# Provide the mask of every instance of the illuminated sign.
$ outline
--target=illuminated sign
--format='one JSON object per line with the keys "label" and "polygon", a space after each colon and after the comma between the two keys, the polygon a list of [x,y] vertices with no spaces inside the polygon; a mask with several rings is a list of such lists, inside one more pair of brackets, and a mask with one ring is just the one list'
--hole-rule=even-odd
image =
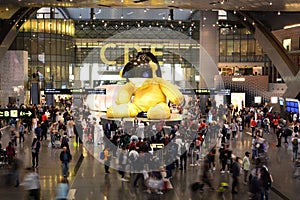
{"label": "illuminated sign", "polygon": [[196,89],[194,90],[196,95],[209,95],[211,92],[211,90],[209,89]]}
{"label": "illuminated sign", "polygon": [[33,109],[0,109],[0,118],[34,118],[35,116],[35,110]]}
{"label": "illuminated sign", "polygon": [[68,95],[75,94],[100,94],[104,95],[106,94],[106,90],[105,88],[93,89],[60,89],[50,88],[46,88],[44,92],[44,94],[48,95],[51,94],[70,94]]}
{"label": "illuminated sign", "polygon": [[244,82],[245,80],[245,78],[238,78],[234,77],[236,78],[232,78],[232,81],[235,82]]}
{"label": "illuminated sign", "polygon": [[222,89],[218,90],[212,89],[180,89],[180,92],[184,95],[211,95],[209,94],[214,95],[230,95],[231,93],[230,89]]}
{"label": "illuminated sign", "polygon": [[[124,62],[122,63],[128,63],[129,61],[129,51],[130,49],[134,49],[138,52],[141,52],[143,48],[145,48],[145,45],[141,45],[134,43],[125,43],[121,45],[123,46],[119,46],[115,43],[107,43],[102,46],[100,52],[100,58],[102,62],[108,65],[115,65],[117,64],[116,60],[108,60],[106,56],[106,53],[107,49],[111,49],[115,51],[118,49],[123,48],[124,50]],[[156,50],[158,49],[162,49],[164,46],[161,44],[149,44],[146,48],[151,50],[149,51],[155,56],[162,56],[164,52]],[[158,63],[161,64],[163,63]]]}

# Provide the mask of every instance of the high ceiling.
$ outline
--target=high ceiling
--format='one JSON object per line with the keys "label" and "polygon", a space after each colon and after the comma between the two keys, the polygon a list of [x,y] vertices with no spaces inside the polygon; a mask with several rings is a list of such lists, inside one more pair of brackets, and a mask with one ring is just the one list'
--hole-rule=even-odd
{"label": "high ceiling", "polygon": [[94,8],[94,17],[97,19],[119,19],[130,20],[134,19],[141,20],[162,20],[167,19],[172,9],[174,20],[188,20],[193,18],[191,17],[199,18],[200,17],[194,14],[199,10],[213,10],[250,11],[269,28],[273,30],[280,29],[284,26],[293,24],[300,23],[300,0],[7,0],[5,1],[0,1],[0,19],[9,19],[17,9],[19,7],[54,7],[58,8],[65,13],[64,17],[75,19],[91,19],[91,8]]}
{"label": "high ceiling", "polygon": [[209,10],[213,9],[232,10],[272,11],[300,11],[300,0],[9,0],[5,1],[1,1],[0,4],[6,7],[20,6],[23,7],[73,7],[79,8],[84,7],[90,8],[109,7],[119,8],[121,7],[128,8],[175,8],[190,9]]}

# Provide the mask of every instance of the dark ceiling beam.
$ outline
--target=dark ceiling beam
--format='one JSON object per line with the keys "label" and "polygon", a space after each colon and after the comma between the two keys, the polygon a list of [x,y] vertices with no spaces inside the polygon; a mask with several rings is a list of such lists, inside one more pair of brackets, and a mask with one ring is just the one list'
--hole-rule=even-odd
{"label": "dark ceiling beam", "polygon": [[31,16],[40,8],[34,7],[21,7],[16,11],[10,19],[5,19],[0,21],[1,30],[0,33],[0,62],[2,62],[2,58],[3,60],[5,54],[15,39],[19,31],[19,30],[26,21],[27,20],[31,18]]}
{"label": "dark ceiling beam", "polygon": [[67,8],[56,8],[63,16],[65,19],[70,19],[70,17],[71,19],[70,14]]}
{"label": "dark ceiling beam", "polygon": [[255,16],[250,14],[246,12],[239,11],[235,14],[240,18],[241,22],[245,24],[252,31],[255,38],[263,48],[264,52],[266,52],[287,86],[287,89],[284,94],[284,97],[296,98],[296,97],[300,92],[300,86],[299,88],[300,80],[300,76],[299,72],[298,67],[291,57],[282,45],[278,40],[272,33],[270,29],[266,28],[263,23],[256,19]]}
{"label": "dark ceiling beam", "polygon": [[198,10],[193,10],[189,17],[188,16],[188,20],[192,20],[195,15],[200,11]]}

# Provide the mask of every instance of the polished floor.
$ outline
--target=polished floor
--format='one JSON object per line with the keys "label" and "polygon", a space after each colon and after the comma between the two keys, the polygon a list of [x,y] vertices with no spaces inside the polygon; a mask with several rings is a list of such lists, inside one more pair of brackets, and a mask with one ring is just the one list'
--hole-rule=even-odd
{"label": "polished floor", "polygon": [[[201,166],[189,166],[185,172],[178,169],[174,169],[173,174],[173,178],[169,180],[174,188],[162,194],[148,194],[141,187],[137,188],[133,187],[131,182],[124,182],[120,180],[120,176],[117,171],[110,169],[111,173],[107,175],[104,172],[104,165],[94,157],[99,155],[98,150],[100,148],[91,144],[77,146],[74,142],[72,137],[70,142],[70,146],[73,156],[73,160],[70,165],[70,177],[68,178],[70,186],[70,199],[86,200],[101,199],[107,200],[112,199],[130,199],[134,200],[143,199],[170,199],[174,200],[191,199],[222,199],[216,191],[210,191],[207,187],[203,193],[198,192],[191,192],[190,187],[191,183],[200,180]],[[287,145],[283,144],[281,148],[276,148],[276,140],[274,134],[266,135],[269,148],[268,152],[270,159],[268,165],[274,180],[273,186],[270,195],[270,200],[289,199],[293,200],[299,198],[300,180],[293,178],[294,165],[292,161],[292,155],[291,144]],[[56,190],[62,173],[59,158],[60,149],[48,148],[49,141],[49,137],[47,141],[42,141],[42,147],[40,155],[40,162],[38,170],[41,182],[41,199],[48,200],[55,199]],[[25,193],[24,188],[4,185],[3,181],[7,172],[6,168],[2,166],[1,175],[0,200],[24,199]],[[240,136],[237,141],[231,140],[231,146],[234,154],[243,157],[245,151],[250,151],[251,139],[246,129]],[[23,161],[23,167],[31,166],[31,155],[29,146],[32,139],[32,135],[26,135],[26,141],[16,147],[17,151],[17,157]],[[224,196],[225,199],[249,199],[248,186],[241,184],[237,195],[232,195],[229,189]],[[213,185],[216,189],[221,181],[225,181],[231,184],[231,174],[220,175],[218,161],[217,163],[217,170],[212,173],[213,179]],[[5,147],[8,140],[8,130],[3,130],[4,134],[2,138],[2,146]],[[20,173],[21,181],[24,173]],[[203,148],[203,154],[205,154],[205,148]],[[112,161],[112,165],[116,164]],[[214,143],[214,138],[211,142]]]}

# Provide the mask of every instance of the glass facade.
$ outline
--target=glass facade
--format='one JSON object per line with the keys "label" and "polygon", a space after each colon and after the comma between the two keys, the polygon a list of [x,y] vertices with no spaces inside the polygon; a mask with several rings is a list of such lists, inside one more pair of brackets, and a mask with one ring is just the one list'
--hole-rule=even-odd
{"label": "glass facade", "polygon": [[75,61],[75,50],[74,39],[75,29],[73,20],[57,19],[31,19],[24,24],[12,45],[11,44],[10,50],[24,50],[28,51],[28,83],[27,88],[30,88],[31,84],[30,83],[35,80],[35,76],[33,74],[39,72],[39,79],[41,82],[41,89],[44,89],[44,81],[48,82],[52,82],[54,88],[68,87],[70,82],[69,77],[69,67],[74,65]]}
{"label": "glass facade", "polygon": [[[150,51],[156,56],[159,62],[164,78],[185,88],[191,87],[197,89],[199,80],[199,51],[201,47],[200,40],[200,20],[178,21],[174,20],[170,21],[166,20],[102,20],[98,19],[74,20],[39,18],[29,20],[24,24],[14,42],[10,48],[12,50],[24,50],[28,51],[28,89],[30,89],[30,83],[35,80],[32,75],[37,72],[41,74],[40,78],[42,81],[51,82],[53,88],[62,88],[74,86],[74,80],[81,80],[81,87],[94,87],[108,80],[116,80],[120,79],[119,74],[120,69],[130,60],[134,58],[139,51]],[[269,62],[261,47],[250,32],[245,28],[241,27],[237,28],[233,26],[228,27],[224,26],[219,26],[219,62],[244,63],[261,63],[254,69],[263,74],[271,71],[267,69]],[[253,65],[250,71],[248,67],[244,67],[244,75],[253,73]]]}
{"label": "glass facade", "polygon": [[[158,20],[159,21],[128,21],[124,22],[120,21],[86,20],[82,20],[75,23],[76,29],[76,66],[81,68],[80,78],[84,83],[84,87],[94,87],[98,85],[100,79],[104,82],[110,80],[120,80],[119,71],[127,62],[131,60],[141,51],[151,51],[157,58],[161,68],[163,77],[168,80],[179,83],[184,79],[184,74],[191,71],[196,74],[195,69],[198,69],[199,63],[199,22],[195,21],[184,22],[174,21],[171,22]],[[196,86],[195,78],[192,79],[188,78],[188,85]]]}
{"label": "glass facade", "polygon": [[265,60],[264,52],[259,44],[254,38],[252,34],[245,28],[220,27],[219,31],[220,39],[219,46],[220,50],[219,59],[220,62],[264,62]]}

